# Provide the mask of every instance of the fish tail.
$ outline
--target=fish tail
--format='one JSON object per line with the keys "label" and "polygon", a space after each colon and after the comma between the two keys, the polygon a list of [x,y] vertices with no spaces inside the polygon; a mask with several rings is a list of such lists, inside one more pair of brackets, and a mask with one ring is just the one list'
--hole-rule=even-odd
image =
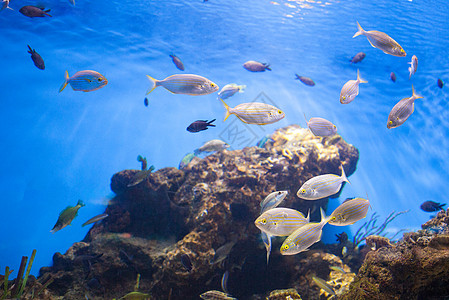
{"label": "fish tail", "polygon": [[350,182],[347,177],[345,173],[343,165],[341,165],[342,171],[342,176],[341,174],[342,181],[344,181],[350,183]]}
{"label": "fish tail", "polygon": [[424,97],[418,94],[416,94],[414,88],[412,84],[412,97],[416,98],[414,99],[424,98]]}
{"label": "fish tail", "polygon": [[365,80],[360,77],[360,73],[358,68],[357,70],[357,79],[359,82],[360,83],[367,83],[369,82]]}
{"label": "fish tail", "polygon": [[308,127],[308,123],[305,113],[303,112],[304,117],[307,125]]}
{"label": "fish tail", "polygon": [[43,11],[45,15],[50,16],[48,17],[53,17],[49,14],[47,13],[51,11],[51,9],[48,9]]}
{"label": "fish tail", "polygon": [[296,78],[294,79],[296,80],[300,80],[300,76],[299,75],[295,73]]}
{"label": "fish tail", "polygon": [[308,224],[310,220],[310,210],[309,208],[307,217],[306,220]]}
{"label": "fish tail", "polygon": [[364,35],[365,32],[358,22],[357,20],[357,24],[358,30],[354,35],[353,38],[354,38],[360,35]]}
{"label": "fish tail", "polygon": [[320,223],[324,223],[325,224],[329,222],[327,221],[329,221],[331,217],[330,216],[326,216],[325,212],[321,206],[320,209],[321,219]]}
{"label": "fish tail", "polygon": [[246,85],[240,85],[239,88],[239,93],[243,93],[246,88]]}
{"label": "fish tail", "polygon": [[266,63],[264,65],[266,70],[272,71],[270,67],[270,64]]}
{"label": "fish tail", "polygon": [[59,90],[59,92],[62,92],[64,90],[68,83],[69,75],[67,70],[66,69],[65,75],[65,79]]}
{"label": "fish tail", "polygon": [[229,110],[230,108],[224,101],[224,100],[220,98],[220,99],[224,105],[226,110],[226,115],[225,113],[224,121],[222,122],[226,121],[226,120],[231,114]]}
{"label": "fish tail", "polygon": [[197,156],[198,156],[199,153],[200,155],[201,151],[199,149],[195,149],[194,151],[194,155]]}
{"label": "fish tail", "polygon": [[147,91],[146,95],[147,95],[153,91],[158,85],[158,80],[155,79],[148,75],[146,75],[150,82],[150,86]]}
{"label": "fish tail", "polygon": [[216,122],[216,119],[214,119],[212,120],[208,122],[207,121],[208,126],[216,127],[216,125],[212,124],[215,120]]}
{"label": "fish tail", "polygon": [[27,45],[29,49],[28,53],[32,54],[33,53],[33,49],[28,45]]}
{"label": "fish tail", "polygon": [[85,206],[85,204],[82,200],[78,200],[77,205],[80,205],[81,207]]}

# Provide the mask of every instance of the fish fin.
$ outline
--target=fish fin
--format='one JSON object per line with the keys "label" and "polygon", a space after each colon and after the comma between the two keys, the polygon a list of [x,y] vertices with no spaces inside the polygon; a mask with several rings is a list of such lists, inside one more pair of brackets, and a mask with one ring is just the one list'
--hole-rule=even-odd
{"label": "fish fin", "polygon": [[147,95],[153,91],[158,85],[158,80],[155,79],[148,75],[146,75],[149,80],[150,80],[150,84],[151,84],[146,93],[146,95]]}
{"label": "fish fin", "polygon": [[329,219],[330,221],[330,216],[326,216],[325,212],[321,206],[320,208],[321,219],[320,223],[324,223],[324,224],[328,223]]}
{"label": "fish fin", "polygon": [[51,11],[51,9],[48,9],[43,11],[45,15],[50,16],[48,17],[52,17],[53,16],[47,13]]}
{"label": "fish fin", "polygon": [[358,30],[354,35],[353,38],[354,38],[360,35],[363,35],[365,32],[361,26],[358,22],[357,20],[357,24]]}
{"label": "fish fin", "polygon": [[308,224],[310,221],[310,210],[309,208],[308,214],[306,220]]}
{"label": "fish fin", "polygon": [[202,152],[198,149],[195,149],[194,152],[195,157],[196,156]]}
{"label": "fish fin", "polygon": [[360,77],[360,73],[358,68],[357,70],[357,81],[359,81],[359,83],[367,83],[369,82],[365,80]]}
{"label": "fish fin", "polygon": [[226,111],[226,112],[223,122],[226,121],[226,120],[231,114],[229,110],[230,108],[224,101],[223,99],[219,98],[221,100],[225,107]]}
{"label": "fish fin", "polygon": [[342,180],[347,182],[350,183],[350,182],[346,176],[343,165],[341,165],[342,170],[342,174],[341,176]]}
{"label": "fish fin", "polygon": [[[303,114],[308,128],[308,122],[305,114],[303,111]],[[310,130],[310,129],[309,128],[309,130]]]}
{"label": "fish fin", "polygon": [[424,98],[424,97],[418,94],[416,94],[414,88],[412,84],[412,97],[416,98],[414,99]]}
{"label": "fish fin", "polygon": [[27,45],[29,49],[29,51],[27,51],[28,53],[33,54],[33,52],[36,52],[28,45]]}
{"label": "fish fin", "polygon": [[65,79],[59,90],[59,92],[62,92],[64,90],[68,83],[69,75],[67,70],[66,69],[65,75]]}
{"label": "fish fin", "polygon": [[264,65],[266,70],[272,71],[270,67],[270,65],[271,64],[267,63],[262,64]]}

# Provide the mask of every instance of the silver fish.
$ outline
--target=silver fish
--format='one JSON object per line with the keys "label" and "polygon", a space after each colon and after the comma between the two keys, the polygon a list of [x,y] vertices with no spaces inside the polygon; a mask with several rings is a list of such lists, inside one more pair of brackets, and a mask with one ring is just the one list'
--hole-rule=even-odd
{"label": "silver fish", "polygon": [[358,30],[353,37],[354,38],[360,35],[365,35],[372,46],[381,50],[385,53],[388,54],[399,57],[405,57],[406,53],[402,47],[393,39],[389,36],[383,32],[372,30],[374,31],[365,31],[357,21]]}
{"label": "silver fish", "polygon": [[336,266],[330,266],[329,268],[335,271],[339,272],[343,274],[346,274],[346,270],[345,272],[344,269],[340,267]]}
{"label": "silver fish", "polygon": [[368,210],[370,205],[369,200],[361,198],[356,198],[352,199],[349,199],[344,202],[335,209],[332,213],[329,218],[329,224],[336,226],[344,226],[353,224],[358,221],[366,217]]}
{"label": "silver fish", "polygon": [[309,214],[307,218],[300,212],[296,210],[282,207],[283,208],[273,208],[264,212],[254,222],[256,227],[265,232],[269,235],[276,236],[287,236],[294,232],[297,229],[309,223]]}
{"label": "silver fish", "polygon": [[102,214],[101,214],[93,217],[84,223],[82,224],[82,228],[83,227],[90,224],[97,222],[106,218],[107,216],[108,218],[108,214],[104,214],[106,213]]}
{"label": "silver fish", "polygon": [[231,108],[221,99],[226,109],[226,113],[224,121],[232,114],[236,115],[242,122],[249,124],[253,124],[262,125],[274,123],[284,118],[285,117],[285,113],[279,109],[271,105],[264,103],[253,102],[249,103],[244,103],[240,104],[233,108]]}
{"label": "silver fish", "polygon": [[85,71],[80,71],[69,77],[68,71],[65,72],[65,79],[58,92],[62,92],[69,83],[74,91],[79,91],[88,92],[97,90],[105,86],[108,82],[106,78],[98,72],[89,70],[83,70]]}
{"label": "silver fish", "polygon": [[272,71],[271,70],[271,69],[267,63],[262,63],[255,61],[248,61],[244,63],[243,66],[246,70],[253,72],[263,72],[266,70]]}
{"label": "silver fish", "polygon": [[410,63],[409,61],[410,67],[408,68],[409,72],[409,79],[410,79],[412,75],[416,73],[418,64],[418,58],[414,55],[413,54],[411,61]]}
{"label": "silver fish", "polygon": [[216,92],[219,88],[215,83],[204,77],[198,75],[190,74],[176,74],[166,78],[162,80],[158,80],[153,78],[148,75],[147,76],[150,81],[150,86],[146,94],[151,93],[157,86],[162,86],[171,92],[175,94],[182,94],[191,95],[195,96],[206,95]]}
{"label": "silver fish", "polygon": [[200,295],[201,298],[205,300],[237,300],[237,298],[234,298],[225,293],[219,291],[213,290],[212,291],[208,291]]}
{"label": "silver fish", "polygon": [[228,256],[231,251],[233,247],[236,243],[236,241],[231,241],[218,248],[215,252],[213,259],[210,262],[210,264],[216,264],[224,260]]}
{"label": "silver fish", "polygon": [[424,98],[416,93],[412,84],[412,96],[408,98],[404,98],[397,103],[392,109],[388,117],[387,127],[388,129],[395,128],[401,125],[410,117],[414,110],[414,103],[415,99]]}
{"label": "silver fish", "polygon": [[322,233],[322,229],[328,220],[322,208],[320,208],[321,216],[321,223],[309,223],[301,227],[300,227],[285,239],[280,249],[281,255],[292,255],[297,254],[304,251],[307,251],[309,247],[319,241],[320,241]]}
{"label": "silver fish", "polygon": [[269,262],[269,258],[271,251],[271,240],[272,236],[261,230],[261,234],[262,240],[265,246],[267,253],[267,266]]}
{"label": "silver fish", "polygon": [[220,92],[219,91],[218,96],[222,99],[226,99],[232,96],[238,92],[243,94],[245,87],[246,89],[246,85],[238,85],[234,83],[232,83],[224,86]]}
{"label": "silver fish", "polygon": [[336,295],[335,291],[332,288],[326,281],[320,278],[313,276],[312,275],[312,279],[315,283],[319,287],[325,291],[327,293],[332,295]]}
{"label": "silver fish", "polygon": [[339,191],[341,187],[343,182],[349,182],[345,174],[343,166],[341,166],[342,170],[342,175],[338,176],[333,174],[329,174],[321,175],[314,177],[306,181],[297,192],[297,197],[307,200],[315,200],[324,198],[335,194]]}
{"label": "silver fish", "polygon": [[317,117],[312,117],[308,122],[304,113],[304,116],[306,120],[307,126],[312,133],[316,136],[331,136],[337,133],[337,127],[331,122],[323,118]]}
{"label": "silver fish", "polygon": [[202,152],[211,152],[223,150],[229,147],[229,145],[223,141],[218,139],[214,139],[207,142],[202,146],[194,151],[194,154],[197,155]]}
{"label": "silver fish", "polygon": [[361,83],[365,83],[369,82],[360,78],[360,74],[358,69],[357,72],[357,80],[350,80],[342,87],[340,95],[340,103],[345,104],[352,102],[359,93],[359,84]]}
{"label": "silver fish", "polygon": [[275,191],[266,196],[264,200],[262,200],[260,204],[261,208],[260,214],[261,212],[261,214],[266,211],[273,208],[277,207],[283,200],[287,195],[289,191]]}

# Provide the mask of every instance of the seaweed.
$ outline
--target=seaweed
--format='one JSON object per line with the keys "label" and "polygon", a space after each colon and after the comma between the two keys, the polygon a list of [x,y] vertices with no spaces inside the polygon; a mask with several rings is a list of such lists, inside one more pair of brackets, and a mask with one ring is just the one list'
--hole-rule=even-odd
{"label": "seaweed", "polygon": [[406,213],[410,210],[405,210],[407,211],[402,211],[395,213],[395,211],[391,212],[387,217],[383,223],[379,225],[376,225],[379,215],[375,212],[368,221],[361,225],[362,226],[358,229],[353,238],[353,248],[355,248],[369,236],[372,235],[380,235],[385,236],[386,234],[381,233],[386,229],[387,225],[397,217],[402,214]]}

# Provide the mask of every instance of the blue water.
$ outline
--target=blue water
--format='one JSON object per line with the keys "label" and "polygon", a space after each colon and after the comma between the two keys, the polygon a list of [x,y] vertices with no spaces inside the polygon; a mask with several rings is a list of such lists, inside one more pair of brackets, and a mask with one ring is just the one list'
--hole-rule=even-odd
{"label": "blue water", "polygon": [[[222,124],[224,109],[215,94],[199,97],[175,95],[160,87],[148,96],[150,106],[144,107],[143,102],[149,83],[145,75],[160,79],[179,72],[168,55],[173,52],[183,60],[187,73],[203,75],[221,86],[233,82],[247,85],[246,91],[227,100],[230,106],[254,100],[262,92],[286,113],[286,118],[275,124],[253,128],[258,138],[292,122],[305,126],[303,115],[324,117],[335,123],[344,139],[358,148],[360,153],[357,171],[350,177],[351,185],[346,185],[340,199],[329,200],[334,208],[343,198],[368,195],[374,211],[384,218],[392,211],[411,210],[398,218],[389,226],[391,233],[403,228],[414,230],[429,218],[418,206],[425,200],[445,201],[449,190],[449,158],[448,86],[440,90],[436,85],[437,77],[449,82],[449,41],[447,37],[449,8],[446,1],[276,1],[249,0],[245,1],[200,0],[188,1],[77,1],[75,8],[66,1],[38,1],[40,5],[51,8],[52,18],[26,18],[17,11],[22,7],[36,2],[13,0],[10,6],[15,10],[0,11],[0,37],[1,143],[0,193],[2,197],[0,216],[4,224],[0,246],[0,271],[7,265],[17,270],[22,255],[30,255],[33,248],[38,249],[32,272],[36,275],[40,266],[50,265],[53,252],[65,252],[73,243],[82,240],[89,228],[79,226],[92,216],[103,212],[112,195],[109,186],[111,176],[120,170],[141,167],[136,158],[139,153],[158,168],[176,167],[183,156],[207,141],[224,135],[227,124],[235,120],[234,116]],[[58,93],[66,69],[70,75],[85,69],[97,70],[110,81],[103,89],[91,93],[75,92],[69,87]],[[351,38],[357,30],[356,20],[367,30],[383,30],[400,43],[408,54],[406,59],[390,56],[370,46],[365,37]],[[396,102],[411,95],[411,83],[425,98],[416,102],[414,113],[404,125],[391,131],[386,128],[387,115]],[[79,198],[87,203],[70,226],[54,234],[50,233],[60,211],[68,205],[75,205]],[[360,95],[349,105],[339,104],[340,89],[347,80],[356,79],[357,68],[369,83],[360,85]],[[193,120],[217,118],[217,127],[197,134],[188,133],[185,129]],[[241,67],[246,60],[270,62],[273,72],[251,73]],[[37,70],[27,52],[27,43],[45,59],[46,71]],[[414,53],[419,59],[418,72],[408,81],[408,63]],[[317,86],[308,87],[293,79],[295,73],[313,78]],[[360,50],[368,55],[362,63],[352,66],[348,60]],[[325,240],[332,241],[335,237],[325,227]],[[392,70],[397,74],[397,83],[390,82],[389,75]],[[234,142],[233,148],[244,147]]]}

